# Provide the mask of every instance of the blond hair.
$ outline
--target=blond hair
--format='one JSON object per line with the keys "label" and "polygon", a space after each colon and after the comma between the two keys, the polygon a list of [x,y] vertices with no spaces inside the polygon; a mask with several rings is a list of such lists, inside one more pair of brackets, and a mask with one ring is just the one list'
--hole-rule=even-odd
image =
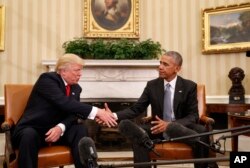
{"label": "blond hair", "polygon": [[64,69],[71,65],[72,64],[78,64],[83,66],[84,64],[84,60],[78,56],[74,54],[64,54],[63,56],[59,57],[58,61],[57,62],[55,67],[55,71],[58,72],[62,69]]}

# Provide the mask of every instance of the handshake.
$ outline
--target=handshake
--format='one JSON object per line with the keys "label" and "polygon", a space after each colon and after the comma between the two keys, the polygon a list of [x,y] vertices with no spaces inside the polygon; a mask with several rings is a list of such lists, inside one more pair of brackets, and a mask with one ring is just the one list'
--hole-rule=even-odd
{"label": "handshake", "polygon": [[112,112],[109,108],[107,104],[106,102],[104,105],[105,106],[104,109],[100,109],[99,107],[96,115],[95,120],[98,124],[100,124],[110,127],[116,127],[117,125],[117,121],[116,123],[117,118]]}

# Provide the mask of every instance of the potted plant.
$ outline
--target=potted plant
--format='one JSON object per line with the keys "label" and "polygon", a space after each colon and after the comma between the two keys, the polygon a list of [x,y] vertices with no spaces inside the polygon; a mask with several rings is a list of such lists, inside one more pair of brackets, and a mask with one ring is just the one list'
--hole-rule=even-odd
{"label": "potted plant", "polygon": [[162,52],[161,45],[159,42],[155,42],[150,39],[143,41],[138,41],[130,39],[116,39],[112,40],[96,39],[86,39],[82,37],[78,38],[74,38],[73,40],[64,42],[62,46],[65,50],[65,53],[72,53],[76,54],[85,59],[153,59],[157,58],[160,53]]}

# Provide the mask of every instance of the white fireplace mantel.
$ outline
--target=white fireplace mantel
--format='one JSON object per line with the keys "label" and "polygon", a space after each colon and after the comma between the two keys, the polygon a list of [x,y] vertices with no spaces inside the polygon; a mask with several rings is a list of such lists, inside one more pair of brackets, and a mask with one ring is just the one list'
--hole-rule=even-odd
{"label": "white fireplace mantel", "polygon": [[[85,65],[83,69],[83,74],[79,82],[79,83],[83,90],[81,95],[81,99],[95,100],[98,99],[137,99],[141,94],[146,84],[146,82],[157,77],[158,77],[158,73],[157,68],[159,64],[159,60],[85,60]],[[47,67],[47,71],[54,71],[56,61],[52,60],[44,60],[41,64]]]}
{"label": "white fireplace mantel", "polygon": [[[159,60],[92,60],[86,59],[85,61],[84,59],[85,65],[85,67],[152,67],[157,68],[159,64]],[[54,60],[42,60],[42,65],[46,66],[48,68],[54,68],[56,63],[56,61]],[[52,70],[54,69],[49,69]]]}
{"label": "white fireplace mantel", "polygon": [[[81,97],[81,99],[90,101],[98,99],[137,99],[141,94],[146,84],[146,82],[159,76],[158,75],[157,68],[159,64],[159,60],[85,60],[85,65],[83,69],[83,73],[82,77],[79,82],[83,90]],[[228,103],[228,95],[216,96],[218,95],[207,95],[206,98],[207,103]],[[47,69],[47,71],[53,71],[55,67],[56,61],[54,60],[43,60],[42,63]],[[250,95],[245,96],[246,103],[250,103]]]}

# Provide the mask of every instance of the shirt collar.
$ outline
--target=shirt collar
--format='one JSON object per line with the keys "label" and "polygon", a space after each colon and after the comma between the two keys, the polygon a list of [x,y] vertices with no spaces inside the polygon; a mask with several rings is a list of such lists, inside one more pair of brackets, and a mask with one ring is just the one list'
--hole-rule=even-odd
{"label": "shirt collar", "polygon": [[67,82],[62,78],[64,77],[61,77],[66,87],[68,85]]}
{"label": "shirt collar", "polygon": [[174,79],[169,82],[164,79],[164,87],[168,82],[171,86],[171,88],[175,89],[176,82],[177,80],[177,75]]}

